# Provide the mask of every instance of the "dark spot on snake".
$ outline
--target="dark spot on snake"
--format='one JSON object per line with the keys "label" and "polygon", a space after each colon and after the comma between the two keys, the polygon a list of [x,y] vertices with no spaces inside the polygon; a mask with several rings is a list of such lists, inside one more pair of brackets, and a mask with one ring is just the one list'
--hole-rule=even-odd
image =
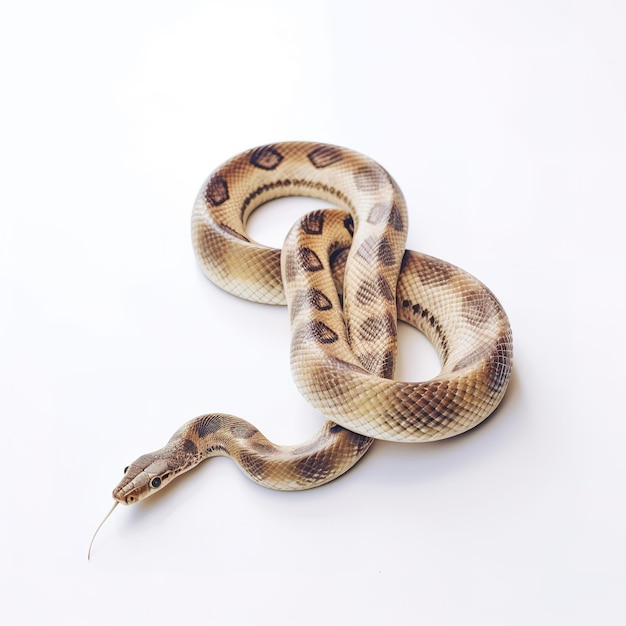
{"label": "dark spot on snake", "polygon": [[419,277],[423,284],[428,285],[440,285],[449,281],[452,276],[452,267],[445,263],[434,258],[426,257],[419,266],[418,271]]}
{"label": "dark spot on snake", "polygon": [[395,296],[388,282],[384,276],[378,276],[376,279],[376,283],[378,292],[381,297],[388,301],[393,301]]}
{"label": "dark spot on snake", "polygon": [[389,180],[384,170],[379,165],[372,164],[372,165],[359,168],[354,174],[353,176],[355,184],[358,190],[363,191],[374,191]]}
{"label": "dark spot on snake", "polygon": [[313,321],[308,324],[308,328],[310,335],[320,343],[325,344],[330,344],[336,342],[339,338],[336,332],[320,321]]}
{"label": "dark spot on snake", "polygon": [[387,238],[385,237],[381,239],[378,250],[378,256],[383,265],[390,266],[394,264],[395,260],[391,247]]}
{"label": "dark spot on snake", "polygon": [[349,215],[349,216],[345,218],[343,223],[345,228],[349,233],[351,237],[354,235],[354,221],[351,215]]}
{"label": "dark spot on snake", "polygon": [[332,309],[332,303],[328,297],[320,290],[315,288],[311,288],[307,293],[307,300],[311,306],[317,310],[323,311]]}
{"label": "dark spot on snake", "polygon": [[512,338],[509,332],[498,339],[495,351],[491,356],[488,367],[489,389],[492,393],[497,393],[507,384],[511,374],[512,354]]}
{"label": "dark spot on snake", "polygon": [[182,448],[184,452],[190,455],[197,455],[198,451],[197,447],[195,443],[189,439],[185,439],[182,444]]}
{"label": "dark spot on snake", "polygon": [[321,453],[317,453],[313,455],[305,457],[297,462],[294,469],[297,474],[308,482],[318,481],[328,477],[332,472],[332,466],[327,457]]}
{"label": "dark spot on snake", "polygon": [[410,301],[405,299],[404,301],[403,299],[402,306],[404,308],[408,308],[410,305]]}
{"label": "dark spot on snake", "polygon": [[217,454],[224,453],[229,456],[229,451],[225,446],[220,444],[215,444],[217,445],[212,445],[205,449],[203,453],[204,457],[207,458],[217,453]]}
{"label": "dark spot on snake", "polygon": [[371,263],[375,261],[376,256],[377,242],[377,238],[373,236],[369,236],[361,245],[356,253],[367,261]]}
{"label": "dark spot on snake", "polygon": [[372,208],[369,213],[366,221],[372,224],[377,224],[385,222],[390,212],[389,203],[376,203]]}
{"label": "dark spot on snake", "polygon": [[404,230],[404,227],[402,219],[400,210],[396,204],[394,203],[392,207],[392,210],[389,222],[395,230],[400,231]]}
{"label": "dark spot on snake", "polygon": [[204,438],[222,428],[223,428],[225,420],[220,414],[209,414],[196,419],[195,429],[196,433],[199,438]]}
{"label": "dark spot on snake", "polygon": [[[247,215],[250,204],[255,201],[261,195],[278,190],[278,194],[272,197],[279,197],[289,195],[299,195],[296,190],[304,192],[300,195],[310,195],[309,192],[313,193],[312,197],[321,197],[321,193],[335,196],[343,206],[347,207],[349,210],[354,211],[354,206],[349,197],[342,191],[331,186],[327,185],[320,181],[313,181],[306,179],[285,179],[266,183],[258,187],[249,194],[243,201],[240,208],[240,215],[243,217]],[[294,190],[288,189],[283,193],[281,188],[290,188],[291,186]],[[257,206],[262,202],[258,202],[254,205]]]}
{"label": "dark spot on snake", "polygon": [[376,289],[372,282],[373,281],[368,280],[361,283],[358,288],[355,295],[355,299],[362,305],[366,305],[370,303],[376,299]]}
{"label": "dark spot on snake", "polygon": [[322,145],[312,151],[307,155],[312,164],[318,169],[322,169],[342,160],[343,156],[341,149],[337,147],[333,146]]}
{"label": "dark spot on snake", "polygon": [[251,164],[258,168],[266,170],[274,170],[280,164],[284,157],[273,146],[267,145],[269,146],[263,146],[254,150],[251,154],[249,159]]}
{"label": "dark spot on snake", "polygon": [[306,271],[311,272],[315,272],[323,269],[323,265],[317,254],[314,251],[307,247],[300,247],[297,253],[299,264]]}
{"label": "dark spot on snake", "polygon": [[301,221],[302,228],[304,232],[308,234],[315,235],[321,234],[323,230],[324,218],[324,211],[315,211],[306,215]]}
{"label": "dark spot on snake", "polygon": [[221,175],[214,175],[207,185],[205,192],[205,198],[207,202],[213,206],[219,206],[229,199],[229,194],[227,182]]}
{"label": "dark spot on snake", "polygon": [[343,278],[345,271],[345,265],[350,248],[341,246],[329,252],[329,262],[335,283],[343,284]]}
{"label": "dark spot on snake", "polygon": [[387,281],[383,276],[378,276],[373,280],[367,280],[361,283],[355,295],[356,300],[361,304],[366,305],[382,297],[384,299],[390,302],[394,300],[394,295],[391,290]]}
{"label": "dark spot on snake", "polygon": [[421,307],[419,303],[413,305],[412,309],[414,313],[414,314],[418,315],[420,313],[421,309]]}
{"label": "dark spot on snake", "polygon": [[463,297],[466,314],[466,318],[472,325],[476,326],[488,322],[499,308],[499,306],[492,295],[485,289],[477,289],[465,293]]}
{"label": "dark spot on snake", "polygon": [[395,319],[388,313],[385,315],[380,317],[376,316],[371,317],[362,322],[359,329],[359,334],[360,338],[366,341],[372,341],[376,339],[382,334],[396,336],[397,334],[397,329]]}
{"label": "dark spot on snake", "polygon": [[232,435],[239,438],[248,439],[255,435],[258,431],[253,425],[243,420],[238,420],[231,425],[231,431]]}
{"label": "dark spot on snake", "polygon": [[271,442],[263,441],[259,441],[249,440],[248,443],[254,450],[256,452],[263,455],[272,454],[276,454],[276,447]]}
{"label": "dark spot on snake", "polygon": [[390,225],[397,231],[402,231],[404,227],[400,211],[396,203],[389,205],[389,203],[377,203],[372,208],[368,214],[367,221],[372,224],[378,224],[385,223]]}
{"label": "dark spot on snake", "polygon": [[395,260],[391,247],[387,238],[385,237],[379,238],[373,235],[364,240],[356,253],[370,263],[374,263],[377,259],[385,266],[390,266],[394,264]]}

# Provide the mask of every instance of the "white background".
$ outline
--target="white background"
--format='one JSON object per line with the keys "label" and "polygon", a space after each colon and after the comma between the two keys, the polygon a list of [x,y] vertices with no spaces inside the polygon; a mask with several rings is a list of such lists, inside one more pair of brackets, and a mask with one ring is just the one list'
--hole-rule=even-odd
{"label": "white background", "polygon": [[[622,289],[626,154],[625,9],[620,1],[435,1],[178,2],[16,2],[1,10],[0,395],[2,483],[0,613],[9,624],[425,624],[623,624],[626,553],[624,539],[624,304]],[[296,393],[289,370],[287,311],[243,302],[212,287],[195,265],[189,234],[190,210],[198,188],[211,170],[242,149],[290,138],[345,144],[372,157],[389,170],[405,192],[411,216],[409,247],[446,259],[477,275],[494,291],[509,313],[515,337],[515,373],[503,407],[480,428],[454,440],[428,445],[378,444],[352,472],[326,487],[303,493],[275,493],[249,482],[227,458],[213,459],[142,505],[118,508],[97,537],[90,563],[86,558],[90,536],[111,504],[110,493],[129,461],[162,445],[180,424],[202,412],[225,411],[247,418],[280,444],[302,441],[314,433],[321,419]],[[310,205],[283,201],[275,210],[261,209],[250,229],[262,242],[279,245],[290,223]],[[414,330],[402,332],[401,378],[435,374],[435,354]]]}

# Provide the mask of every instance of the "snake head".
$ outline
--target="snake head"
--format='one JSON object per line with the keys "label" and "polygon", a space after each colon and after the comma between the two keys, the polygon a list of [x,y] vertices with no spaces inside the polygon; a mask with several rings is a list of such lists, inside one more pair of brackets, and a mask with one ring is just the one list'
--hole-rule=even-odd
{"label": "snake head", "polygon": [[117,501],[124,504],[130,504],[138,502],[155,493],[172,480],[176,474],[171,469],[166,460],[154,453],[149,453],[138,458],[125,469],[124,476],[113,492],[113,498]]}

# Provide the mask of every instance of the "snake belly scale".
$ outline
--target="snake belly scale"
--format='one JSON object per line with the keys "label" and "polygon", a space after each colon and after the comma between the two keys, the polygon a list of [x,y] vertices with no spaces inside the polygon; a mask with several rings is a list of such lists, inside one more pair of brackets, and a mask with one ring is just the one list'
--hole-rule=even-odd
{"label": "snake belly scale", "polygon": [[[113,494],[115,501],[128,504],[142,500],[209,456],[229,455],[251,479],[266,487],[282,490],[301,490],[325,484],[347,471],[366,453],[374,439],[409,442],[433,441],[462,433],[484,420],[499,404],[507,388],[512,365],[512,335],[506,314],[492,293],[478,280],[452,264],[405,249],[408,222],[406,203],[395,181],[380,165],[365,156],[337,146],[304,142],[287,142],[263,146],[240,154],[214,171],[201,188],[193,210],[192,239],[197,259],[205,275],[220,287],[236,295],[257,302],[288,305],[291,328],[291,368],[296,385],[305,398],[327,418],[319,432],[304,445],[276,446],[244,419],[220,413],[203,415],[183,425],[163,448],[131,463]],[[251,241],[245,226],[251,212],[267,201],[285,196],[317,197],[337,208],[315,211],[303,217],[290,231],[281,251]],[[440,374],[425,382],[404,382],[393,380],[398,318],[423,331],[437,348],[442,366]]]}

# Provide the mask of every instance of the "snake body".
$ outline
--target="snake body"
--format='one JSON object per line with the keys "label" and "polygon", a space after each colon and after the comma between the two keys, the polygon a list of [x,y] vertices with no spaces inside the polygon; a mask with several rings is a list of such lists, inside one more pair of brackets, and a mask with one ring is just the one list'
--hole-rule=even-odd
{"label": "snake body", "polygon": [[[507,317],[494,295],[477,279],[449,263],[406,249],[407,219],[406,201],[396,183],[380,165],[363,155],[336,146],[304,142],[285,142],[259,147],[241,154],[215,170],[200,189],[192,215],[192,238],[199,265],[210,280],[235,295],[258,302],[288,305],[291,324],[291,368],[298,390],[328,419],[309,443],[283,447],[270,442],[252,424],[240,418],[219,413],[203,415],[183,425],[163,448],[133,461],[113,493],[114,500],[128,504],[143,499],[210,456],[229,455],[251,479],[264,486],[282,490],[302,490],[327,483],[350,469],[367,451],[374,439],[409,442],[433,441],[462,433],[484,420],[501,401],[508,385],[512,361],[512,335]],[[292,227],[281,251],[253,242],[246,232],[246,222],[255,208],[277,197],[301,195],[319,198],[338,208],[311,212]],[[438,350],[442,366],[440,374],[425,382],[393,381],[398,318],[424,332]]]}

